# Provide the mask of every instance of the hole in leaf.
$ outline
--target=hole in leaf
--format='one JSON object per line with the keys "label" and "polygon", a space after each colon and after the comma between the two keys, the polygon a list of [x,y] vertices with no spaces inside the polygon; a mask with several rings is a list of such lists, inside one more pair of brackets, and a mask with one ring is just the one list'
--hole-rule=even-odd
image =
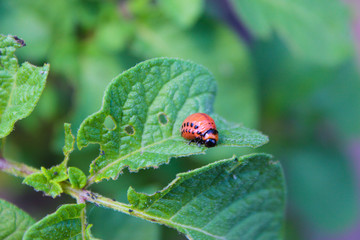
{"label": "hole in leaf", "polygon": [[161,113],[158,115],[158,119],[160,123],[160,124],[165,125],[168,123],[168,119],[166,114],[165,113]]}
{"label": "hole in leaf", "polygon": [[116,124],[114,120],[111,116],[107,116],[104,122],[104,126],[109,130],[114,130],[116,128]]}
{"label": "hole in leaf", "polygon": [[134,135],[135,134],[135,130],[133,126],[131,125],[127,125],[124,129],[127,134],[130,135]]}

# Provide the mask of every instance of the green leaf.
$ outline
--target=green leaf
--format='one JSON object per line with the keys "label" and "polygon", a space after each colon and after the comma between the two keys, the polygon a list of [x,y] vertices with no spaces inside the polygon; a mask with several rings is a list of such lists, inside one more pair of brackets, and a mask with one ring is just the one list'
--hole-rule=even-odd
{"label": "green leaf", "polygon": [[54,182],[60,182],[64,181],[69,178],[68,177],[67,170],[64,163],[61,164],[56,166],[54,166],[49,169],[47,169],[43,167],[41,167],[41,170],[46,178],[48,179],[46,180],[51,180]]}
{"label": "green leaf", "polygon": [[69,179],[71,184],[73,188],[79,188],[79,189],[83,188],[86,184],[86,179],[87,181],[85,174],[79,169],[75,167],[69,167],[68,170]]}
{"label": "green leaf", "polygon": [[[116,77],[106,90],[101,110],[85,119],[81,125],[77,137],[77,142],[80,149],[92,142],[100,144],[101,152],[100,156],[92,163],[90,171],[91,175],[89,182],[99,181],[104,178],[111,178],[116,179],[124,167],[128,167],[132,171],[136,171],[142,168],[155,167],[167,162],[172,157],[203,153],[207,148],[187,144],[188,140],[183,139],[180,135],[180,127],[184,119],[192,113],[201,112],[212,113],[212,106],[216,89],[216,85],[213,77],[205,68],[194,63],[177,59],[165,58],[159,58],[143,62]],[[257,131],[246,129],[237,125],[230,135],[227,129],[236,125],[220,122],[218,129],[220,136],[219,144],[224,141],[224,145],[239,146],[250,146],[255,147],[267,143],[267,138]]]}
{"label": "green leaf", "polygon": [[48,239],[66,240],[70,239],[74,240],[93,239],[90,235],[89,226],[85,229],[82,222],[83,216],[82,216],[85,208],[85,204],[67,204],[62,206],[54,213],[47,216],[30,227],[24,236],[23,240],[50,240]]}
{"label": "green leaf", "polygon": [[244,240],[263,239],[282,239],[282,233],[285,198],[284,176],[279,162],[274,160],[271,156],[263,154],[253,154],[238,158],[234,157],[230,159],[219,161],[189,172],[178,174],[176,179],[161,191],[151,195],[136,192],[130,187],[128,191],[128,200],[132,204],[133,214],[174,228],[183,233],[190,239],[240,239]]}
{"label": "green leaf", "polygon": [[164,14],[177,23],[180,27],[185,27],[183,28],[189,27],[195,23],[202,13],[204,6],[204,1],[202,0],[159,0],[158,3]]}
{"label": "green leaf", "polygon": [[50,196],[54,198],[60,195],[63,191],[59,183],[56,182],[52,180],[48,180],[48,178],[42,173],[37,172],[39,173],[34,173],[26,177],[23,181],[23,183],[33,187],[36,191],[43,191],[45,194]]}
{"label": "green leaf", "polygon": [[[287,44],[290,49],[297,55],[320,63],[331,64],[335,64],[340,62],[352,54],[352,41],[350,31],[350,16],[348,10],[343,2],[335,0],[320,0],[315,3],[310,0],[294,0],[290,1],[284,0],[274,0],[270,1],[264,0],[231,0],[238,14],[248,27],[253,34],[262,38],[268,38],[274,30]],[[326,11],[323,10],[326,5]]]}
{"label": "green leaf", "polygon": [[243,127],[241,124],[237,124],[227,121],[218,115],[214,115],[213,118],[219,131],[221,130],[221,134],[219,137],[219,143],[218,141],[219,146],[241,146],[254,147],[252,148],[258,147],[268,142],[268,137],[254,130],[247,128]]}
{"label": "green leaf", "polygon": [[14,54],[16,49],[26,45],[24,41],[14,36],[8,36],[0,35],[0,117],[0,138],[7,136],[12,130],[16,121],[26,117],[32,112],[36,105],[45,86],[46,79],[49,71],[49,66],[47,63],[42,67],[36,67],[27,62],[23,63],[21,67],[19,67],[17,59]]}
{"label": "green leaf", "polygon": [[75,138],[71,131],[71,124],[67,123],[64,124],[65,134],[65,144],[63,148],[63,152],[65,157],[64,162],[64,163],[66,167],[69,157],[70,153],[72,152],[74,148]]}
{"label": "green leaf", "polygon": [[35,221],[26,213],[12,204],[4,200],[0,199],[0,239],[21,239],[28,227],[30,227]]}

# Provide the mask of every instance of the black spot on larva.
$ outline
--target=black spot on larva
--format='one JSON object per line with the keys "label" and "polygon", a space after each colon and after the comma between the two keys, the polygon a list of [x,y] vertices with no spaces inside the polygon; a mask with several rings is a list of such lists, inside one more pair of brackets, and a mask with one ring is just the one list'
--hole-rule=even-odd
{"label": "black spot on larva", "polygon": [[194,128],[196,129],[200,126],[197,125],[196,124]]}
{"label": "black spot on larva", "polygon": [[192,128],[194,125],[193,123],[190,124]]}
{"label": "black spot on larva", "polygon": [[187,122],[187,126],[189,126],[189,122]]}
{"label": "black spot on larva", "polygon": [[194,130],[193,132],[192,130],[192,134],[195,134]]}
{"label": "black spot on larva", "polygon": [[197,134],[201,135],[201,132],[199,131],[198,130]]}

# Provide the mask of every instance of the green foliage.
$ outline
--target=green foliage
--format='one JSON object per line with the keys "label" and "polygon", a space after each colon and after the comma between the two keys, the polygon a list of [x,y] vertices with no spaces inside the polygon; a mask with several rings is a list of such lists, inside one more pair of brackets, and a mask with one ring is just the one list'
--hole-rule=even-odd
{"label": "green foliage", "polygon": [[63,240],[61,239],[87,240],[94,239],[91,235],[89,230],[92,225],[88,225],[86,229],[83,229],[82,216],[85,208],[85,204],[65,204],[60,207],[56,212],[45,217],[30,227],[26,232],[23,238],[25,240],[45,240],[54,239]]}
{"label": "green foliage", "polygon": [[323,0],[314,2],[310,0],[294,0],[290,1],[284,0],[274,0],[270,1],[258,0],[231,0],[240,18],[244,20],[250,31],[257,36],[264,38],[270,38],[272,33],[275,32],[284,40],[292,52],[301,57],[317,62],[325,64],[337,64],[350,56],[353,49],[351,46],[351,36],[349,23],[350,17],[349,12],[343,2],[335,0]]}
{"label": "green foliage", "polygon": [[6,137],[12,130],[16,121],[26,117],[32,112],[45,86],[46,79],[49,71],[49,65],[46,64],[42,67],[37,67],[27,62],[23,63],[20,67],[15,56],[15,50],[26,45],[24,41],[15,36],[7,35],[9,36],[0,35],[0,104],[0,138]]}
{"label": "green foliage", "polygon": [[26,213],[12,204],[7,202],[4,200],[0,199],[0,239],[21,239],[24,233],[35,221]]}
{"label": "green foliage", "polygon": [[[5,33],[12,33],[26,40],[27,47],[22,48],[10,38],[10,44],[16,44],[0,54],[0,134],[5,128],[4,137],[13,129],[13,123],[7,122],[2,110],[3,96],[8,99],[9,93],[4,94],[4,69],[17,64],[16,57],[7,58],[11,64],[3,65],[5,54],[15,51],[21,62],[27,60],[37,65],[50,61],[52,72],[43,96],[31,117],[17,123],[15,132],[1,142],[0,169],[13,175],[22,177],[34,173],[25,180],[48,195],[57,196],[62,192],[69,194],[70,182],[74,193],[82,193],[78,201],[96,200],[96,195],[86,195],[85,185],[102,179],[101,170],[107,168],[106,178],[117,177],[125,166],[134,171],[142,168],[157,167],[174,156],[191,155],[155,169],[142,170],[136,174],[125,171],[120,181],[104,182],[92,188],[122,200],[128,185],[145,192],[153,192],[154,186],[167,185],[176,173],[186,171],[202,164],[254,151],[254,149],[225,147],[231,145],[257,147],[267,142],[268,138],[258,132],[224,120],[241,123],[245,126],[264,130],[273,140],[262,151],[271,152],[284,162],[288,183],[289,207],[284,230],[288,239],[328,238],[334,232],[340,235],[354,223],[358,211],[355,176],[359,170],[353,167],[358,157],[360,127],[359,94],[360,84],[354,49],[350,29],[352,23],[345,3],[334,0],[327,1],[275,0],[270,1],[254,0],[209,1],[197,0],[126,0],[122,1],[40,0],[0,0],[0,29]],[[208,109],[221,131],[219,145],[207,151],[207,155],[192,156],[205,150],[194,145],[188,146],[185,140],[176,135],[174,144],[169,144],[166,139],[155,148],[146,148],[142,156],[142,145],[132,141],[140,131],[128,124],[132,111],[141,109],[141,89],[126,91],[124,104],[135,108],[115,110],[127,117],[121,120],[106,116],[88,132],[95,135],[86,136],[86,144],[96,143],[83,150],[72,153],[73,162],[78,168],[67,166],[74,140],[69,125],[65,125],[64,159],[60,150],[63,146],[62,123],[69,120],[76,129],[83,120],[104,114],[105,100],[102,109],[88,118],[90,114],[100,109],[103,91],[116,75],[140,62],[155,57],[173,57],[191,60],[207,68],[217,81],[217,98],[213,99],[214,91],[207,100],[215,104],[203,105],[198,109]],[[106,239],[179,239],[178,232],[133,217],[145,210],[134,209],[130,216],[94,206],[88,214],[98,235]],[[161,114],[153,118],[155,125],[140,122],[147,129],[173,127],[170,137],[177,132],[177,123]],[[153,197],[129,191],[138,207]],[[82,171],[99,152],[97,144],[100,144],[100,156],[92,164],[89,180]],[[37,204],[45,207],[36,215],[44,215],[52,199],[44,198]],[[6,175],[0,175],[0,188],[6,195],[8,182]],[[121,88],[127,84],[122,74],[111,83],[118,81]],[[29,167],[23,163],[47,167],[40,170]],[[233,6],[238,20],[227,14]],[[23,195],[9,193],[8,197],[29,198]],[[17,160],[10,169],[5,160]],[[31,66],[30,70],[36,72],[29,63],[23,63],[23,69]],[[116,101],[110,102],[109,110],[118,105]],[[62,162],[59,166],[49,166],[50,162]],[[14,110],[4,105],[8,115]],[[246,235],[253,228],[248,228],[241,235]],[[138,106],[129,100],[140,100]],[[39,96],[35,94],[33,107]],[[151,221],[150,216],[139,216]],[[136,87],[133,79],[129,86]],[[211,82],[203,88],[211,88]],[[102,197],[96,204],[102,205]],[[205,96],[197,96],[204,101]],[[108,91],[116,86],[110,85]]]}
{"label": "green foliage", "polygon": [[[54,198],[60,195],[63,191],[61,185],[57,182],[53,180],[49,180],[47,176],[43,173],[36,172],[26,177],[23,181],[23,183],[33,187],[35,190],[39,191],[43,191],[45,194],[50,196]],[[47,171],[45,170],[44,170],[42,171]]]}
{"label": "green foliage", "polygon": [[84,173],[79,169],[75,167],[69,167],[68,170],[69,179],[71,184],[73,188],[83,188],[86,184],[86,177]]}
{"label": "green foliage", "polygon": [[75,138],[71,132],[71,125],[66,123],[64,124],[65,132],[65,143],[63,148],[63,152],[65,156],[64,161],[60,164],[47,169],[45,167],[41,167],[41,173],[37,172],[29,176],[24,179],[23,183],[33,187],[38,191],[42,191],[46,194],[54,198],[60,195],[63,191],[60,183],[70,178],[70,183],[74,186],[82,188],[86,183],[86,176],[82,173],[80,169],[73,167],[71,171],[71,179],[67,169],[67,165],[69,158],[70,153],[72,152],[74,148]]}
{"label": "green foliage", "polygon": [[[142,168],[155,167],[167,162],[172,157],[189,155],[203,152],[207,148],[184,144],[188,142],[180,136],[179,129],[184,119],[192,113],[201,112],[212,114],[212,108],[216,87],[213,77],[205,68],[190,62],[167,58],[160,58],[146,61],[123,73],[112,81],[105,93],[102,109],[84,120],[78,132],[77,142],[80,149],[90,143],[100,143],[101,154],[93,163],[90,170],[91,176],[90,181],[99,181],[106,177],[116,179],[124,167],[128,167],[132,171],[136,171]],[[256,131],[247,129],[224,121],[219,121],[218,129],[221,133],[218,145],[239,146],[259,146],[267,142],[267,138]],[[111,128],[105,121],[113,122]]]}
{"label": "green foliage", "polygon": [[66,123],[64,124],[65,134],[65,143],[63,149],[63,153],[65,157],[64,161],[64,165],[66,166],[69,158],[70,153],[72,152],[74,148],[75,138],[72,133],[71,130],[71,124]]}
{"label": "green foliage", "polygon": [[47,169],[43,167],[41,167],[41,170],[45,177],[49,180],[51,180],[55,182],[60,182],[65,181],[68,177],[66,173],[66,168],[64,164],[59,164],[61,165],[54,166],[49,169]]}
{"label": "green foliage", "polygon": [[283,216],[285,196],[285,191],[283,175],[279,162],[275,161],[271,156],[262,154],[255,154],[239,158],[235,157],[213,163],[201,168],[188,172],[178,174],[176,179],[161,191],[149,196],[145,194],[135,192],[133,188],[128,189],[128,200],[132,205],[132,209],[137,210],[152,220],[175,228],[186,235],[190,239],[240,239],[257,239],[264,235],[271,239],[282,239]]}

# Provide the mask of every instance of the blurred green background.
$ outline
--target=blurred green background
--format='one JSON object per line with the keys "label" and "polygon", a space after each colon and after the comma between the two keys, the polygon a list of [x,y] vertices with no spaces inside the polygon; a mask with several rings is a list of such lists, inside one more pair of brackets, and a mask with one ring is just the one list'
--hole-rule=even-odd
{"label": "blurred green background", "polygon": [[[118,180],[97,184],[92,189],[117,200],[126,201],[126,190],[131,185],[137,190],[150,193],[164,187],[179,172],[201,166],[212,161],[254,151],[271,153],[282,161],[287,181],[287,209],[284,231],[287,239],[345,240],[360,239],[359,195],[360,183],[360,87],[357,50],[360,43],[360,9],[356,1],[320,0],[145,0],[32,0],[0,0],[0,33],[16,35],[25,40],[27,46],[17,51],[20,62],[27,60],[37,66],[49,61],[51,69],[46,88],[35,111],[27,118],[17,123],[5,146],[5,157],[37,167],[54,165],[62,161],[63,123],[70,122],[75,133],[83,119],[100,108],[103,92],[113,77],[139,62],[153,57],[168,56],[191,60],[207,67],[216,77],[219,86],[214,110],[229,120],[242,123],[248,127],[259,129],[270,137],[270,143],[258,149],[213,148],[205,155],[189,158],[172,159],[171,164],[156,169],[142,170],[137,174],[126,171]],[[104,239],[186,239],[174,230],[89,205],[87,213],[95,236]],[[38,219],[55,210],[60,203],[72,201],[67,195],[57,199],[45,197],[22,184],[20,179],[0,174],[0,196],[22,208]],[[70,164],[77,166],[86,172],[90,163],[98,154],[98,146],[91,146],[82,151],[76,150],[71,156]]]}

